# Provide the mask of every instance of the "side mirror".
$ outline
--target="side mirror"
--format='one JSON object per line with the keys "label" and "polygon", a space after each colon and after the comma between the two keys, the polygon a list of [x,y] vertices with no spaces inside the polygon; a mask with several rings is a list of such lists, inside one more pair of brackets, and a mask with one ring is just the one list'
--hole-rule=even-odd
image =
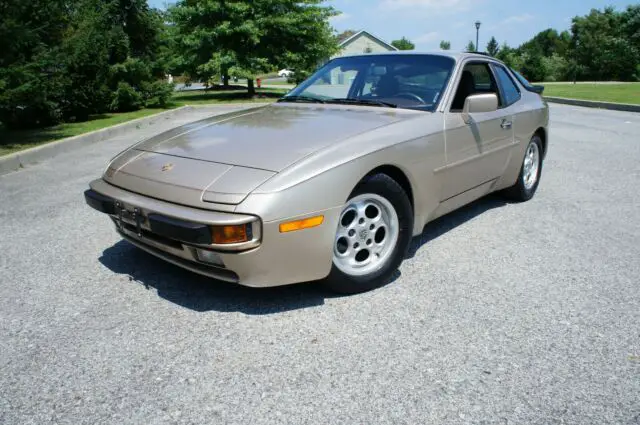
{"label": "side mirror", "polygon": [[477,113],[492,112],[498,110],[498,99],[496,94],[492,93],[486,94],[479,94],[468,96],[465,101],[462,114],[462,117],[465,123],[469,123],[471,120],[470,114]]}

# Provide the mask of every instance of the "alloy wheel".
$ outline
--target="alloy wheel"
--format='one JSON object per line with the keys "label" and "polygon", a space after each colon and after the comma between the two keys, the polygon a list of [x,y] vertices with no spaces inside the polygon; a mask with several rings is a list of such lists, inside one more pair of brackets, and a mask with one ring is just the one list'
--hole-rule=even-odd
{"label": "alloy wheel", "polygon": [[374,272],[382,267],[391,257],[398,240],[399,230],[399,222],[398,215],[392,205],[387,199],[375,194],[364,194],[351,199],[342,211],[334,243],[333,256],[333,262],[343,273],[353,276],[360,276]]}
{"label": "alloy wheel", "polygon": [[531,142],[527,148],[524,160],[522,177],[524,186],[526,190],[530,190],[536,184],[538,177],[538,173],[540,165],[540,155],[539,148],[537,143]]}

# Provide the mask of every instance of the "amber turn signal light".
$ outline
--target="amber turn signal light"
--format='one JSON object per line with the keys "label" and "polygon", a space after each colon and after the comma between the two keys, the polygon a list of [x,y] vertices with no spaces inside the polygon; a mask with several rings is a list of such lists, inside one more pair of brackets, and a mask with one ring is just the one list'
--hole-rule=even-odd
{"label": "amber turn signal light", "polygon": [[289,222],[284,223],[280,224],[279,229],[281,233],[285,233],[319,226],[324,222],[324,216],[320,215],[322,216],[317,216],[300,220]]}
{"label": "amber turn signal light", "polygon": [[250,235],[249,224],[244,224],[240,225],[214,226],[212,228],[212,242],[215,244],[230,244],[246,242],[251,239]]}

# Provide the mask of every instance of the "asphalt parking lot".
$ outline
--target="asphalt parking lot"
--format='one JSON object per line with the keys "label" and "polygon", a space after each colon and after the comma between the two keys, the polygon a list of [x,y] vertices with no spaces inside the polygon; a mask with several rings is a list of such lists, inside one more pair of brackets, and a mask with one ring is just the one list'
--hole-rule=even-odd
{"label": "asphalt parking lot", "polygon": [[391,286],[353,297],[334,297],[309,284],[259,291],[211,281],[159,261],[118,239],[106,217],[85,206],[82,193],[90,180],[100,175],[107,160],[142,135],[138,133],[90,146],[68,155],[0,178],[0,424],[496,424],[640,424],[640,114],[595,110],[553,105],[550,148],[537,197],[527,204],[509,204],[494,195],[430,224],[414,243],[410,257]]}

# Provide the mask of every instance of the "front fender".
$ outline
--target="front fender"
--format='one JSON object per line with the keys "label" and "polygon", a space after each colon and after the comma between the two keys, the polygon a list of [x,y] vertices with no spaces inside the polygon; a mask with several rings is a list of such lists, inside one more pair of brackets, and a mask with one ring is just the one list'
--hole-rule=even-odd
{"label": "front fender", "polygon": [[[415,213],[414,235],[420,233],[430,214],[438,206],[440,191],[440,182],[433,171],[445,164],[444,139],[440,131],[424,136],[424,120],[416,119],[392,125],[374,132],[354,137],[348,141],[331,146],[297,163],[275,176],[259,187],[240,204],[236,207],[235,212],[255,214],[267,222],[311,215],[316,212],[344,205],[350,194],[359,181],[376,168],[387,165],[394,166],[404,173],[412,188]],[[407,139],[398,143],[389,143],[398,137],[402,133]]]}

